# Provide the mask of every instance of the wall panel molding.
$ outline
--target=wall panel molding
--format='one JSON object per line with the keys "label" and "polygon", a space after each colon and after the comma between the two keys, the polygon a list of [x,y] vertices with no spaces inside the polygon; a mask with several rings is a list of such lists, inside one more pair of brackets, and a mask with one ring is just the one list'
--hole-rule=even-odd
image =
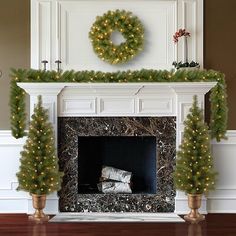
{"label": "wall panel molding", "polygon": [[[191,34],[191,36],[188,40],[188,58],[189,62],[194,61],[198,62],[203,69],[203,13],[204,15],[203,8],[204,10],[203,4],[203,0],[178,0],[178,28],[184,28],[188,30]],[[178,48],[177,53],[178,57],[178,61],[183,61],[185,60],[184,49],[185,45],[185,41],[184,40],[180,40],[178,44]]]}
{"label": "wall panel molding", "polygon": [[[4,131],[0,131],[0,213],[27,213],[29,214],[33,212],[32,202],[29,194],[25,192],[21,191],[16,191],[18,184],[16,176],[16,172],[18,172],[19,168],[20,151],[23,151],[23,146],[27,138],[15,139],[12,135],[10,130],[6,130]],[[45,211],[49,214],[56,214],[58,211],[58,199],[56,193],[55,193],[47,197],[48,199]]]}
{"label": "wall panel molding", "polygon": [[208,212],[213,213],[236,213],[236,173],[235,169],[236,163],[236,159],[235,155],[236,151],[236,130],[228,130],[227,133],[228,140],[223,140],[219,143],[215,141],[212,142],[212,149],[214,160],[215,169],[217,170],[218,174],[217,178],[218,178],[217,184],[215,190],[209,193],[208,199],[208,203],[207,208],[208,208]]}

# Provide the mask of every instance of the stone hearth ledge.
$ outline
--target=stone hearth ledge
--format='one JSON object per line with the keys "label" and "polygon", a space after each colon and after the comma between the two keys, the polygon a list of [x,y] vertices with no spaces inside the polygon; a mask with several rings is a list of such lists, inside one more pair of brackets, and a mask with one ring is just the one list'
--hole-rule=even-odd
{"label": "stone hearth ledge", "polygon": [[60,222],[71,223],[98,222],[164,222],[162,223],[167,222],[184,223],[185,221],[175,213],[59,213],[51,219],[50,218],[50,222],[55,223]]}

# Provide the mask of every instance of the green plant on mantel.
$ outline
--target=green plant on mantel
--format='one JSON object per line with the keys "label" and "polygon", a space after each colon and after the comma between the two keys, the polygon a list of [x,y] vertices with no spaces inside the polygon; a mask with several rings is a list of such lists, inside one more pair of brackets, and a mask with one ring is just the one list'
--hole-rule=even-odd
{"label": "green plant on mantel", "polygon": [[212,70],[197,70],[189,71],[183,70],[175,72],[173,70],[169,71],[165,70],[149,70],[145,69],[133,71],[127,70],[129,71],[108,72],[92,71],[54,71],[38,70],[12,69],[12,76],[10,97],[11,115],[11,123],[12,133],[15,138],[22,138],[25,134],[26,121],[25,104],[25,91],[17,86],[17,82],[65,82],[88,83],[121,83],[144,82],[214,82],[218,82],[211,90],[210,100],[211,104],[211,120],[210,125],[211,133],[211,137],[216,139],[218,142],[223,139],[226,139],[227,119],[228,112],[227,103],[226,85],[223,73]]}

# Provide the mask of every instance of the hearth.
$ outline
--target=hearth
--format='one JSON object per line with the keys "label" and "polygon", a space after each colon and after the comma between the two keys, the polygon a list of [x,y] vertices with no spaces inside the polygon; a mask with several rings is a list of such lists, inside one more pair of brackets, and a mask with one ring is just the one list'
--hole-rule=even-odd
{"label": "hearth", "polygon": [[[175,123],[175,117],[68,117],[58,118],[58,151],[60,166],[65,173],[63,181],[62,189],[59,194],[59,207],[61,212],[173,212],[175,192],[173,186],[173,181],[172,174],[175,161],[175,140],[176,136]],[[133,183],[132,194],[118,193],[111,193],[107,194],[99,193],[96,187],[101,174],[101,170],[103,165],[111,166],[128,171],[133,173]]]}

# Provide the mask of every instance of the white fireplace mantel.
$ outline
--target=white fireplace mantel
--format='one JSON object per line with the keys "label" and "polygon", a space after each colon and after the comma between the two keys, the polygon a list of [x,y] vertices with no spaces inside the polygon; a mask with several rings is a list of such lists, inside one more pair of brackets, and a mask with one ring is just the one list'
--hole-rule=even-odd
{"label": "white fireplace mantel", "polygon": [[[37,83],[18,83],[18,85],[26,91],[30,96],[30,117],[33,113],[34,107],[37,102],[37,96],[42,94],[43,106],[49,110],[49,118],[53,125],[55,132],[55,138],[57,138],[57,117],[97,117],[120,116],[153,116],[157,117],[170,116],[176,116],[176,148],[180,145],[184,127],[183,122],[192,104],[193,96],[197,94],[199,106],[204,109],[204,96],[210,89],[216,85],[216,82],[180,82],[158,83]],[[187,203],[186,196],[181,192],[177,191],[175,205],[175,212],[180,214],[187,211]],[[201,210],[206,214],[206,199],[204,199]]]}

